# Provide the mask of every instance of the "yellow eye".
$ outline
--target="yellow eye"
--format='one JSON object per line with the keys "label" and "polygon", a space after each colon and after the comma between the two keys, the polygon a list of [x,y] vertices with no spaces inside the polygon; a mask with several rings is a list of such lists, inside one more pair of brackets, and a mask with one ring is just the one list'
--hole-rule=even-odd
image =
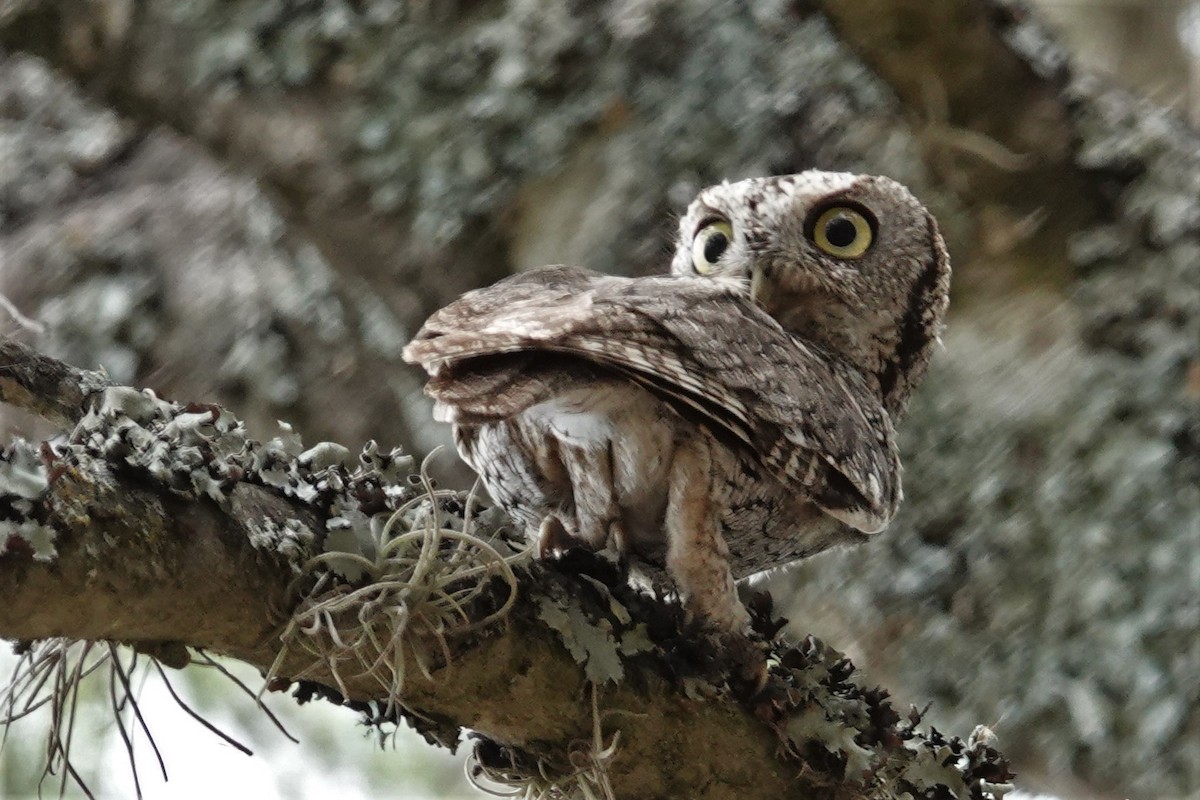
{"label": "yellow eye", "polygon": [[711,272],[732,243],[733,239],[733,229],[730,223],[723,221],[716,221],[706,225],[698,231],[693,241],[692,249],[693,265],[696,272],[703,275]]}
{"label": "yellow eye", "polygon": [[812,230],[812,239],[819,248],[828,254],[841,258],[856,258],[864,254],[872,244],[874,235],[870,222],[861,212],[851,207],[843,206],[833,206],[819,215]]}

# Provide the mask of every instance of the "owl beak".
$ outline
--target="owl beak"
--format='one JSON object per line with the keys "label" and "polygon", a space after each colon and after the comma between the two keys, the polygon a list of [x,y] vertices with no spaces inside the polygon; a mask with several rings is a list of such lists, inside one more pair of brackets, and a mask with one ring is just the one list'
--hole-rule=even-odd
{"label": "owl beak", "polygon": [[774,280],[764,270],[761,266],[755,265],[751,271],[751,279],[750,294],[753,301],[766,310],[770,310],[770,303],[774,294]]}

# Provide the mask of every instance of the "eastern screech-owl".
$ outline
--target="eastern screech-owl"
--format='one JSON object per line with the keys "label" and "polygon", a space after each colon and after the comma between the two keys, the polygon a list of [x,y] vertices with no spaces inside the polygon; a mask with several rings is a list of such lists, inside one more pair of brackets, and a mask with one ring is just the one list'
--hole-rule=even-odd
{"label": "eastern screech-owl", "polygon": [[736,593],[734,580],[806,557],[834,545],[862,541],[887,526],[901,498],[900,467],[893,426],[928,364],[948,301],[950,262],[933,217],[904,187],[886,178],[813,171],[715,186],[702,191],[682,218],[671,275],[637,278],[612,277],[569,266],[528,271],[466,295],[430,317],[404,355],[427,370],[437,419],[452,422],[460,454],[480,474],[493,499],[544,543],[567,535],[597,549],[610,543],[650,564],[665,566],[691,610],[728,632],[744,631],[749,618]]}

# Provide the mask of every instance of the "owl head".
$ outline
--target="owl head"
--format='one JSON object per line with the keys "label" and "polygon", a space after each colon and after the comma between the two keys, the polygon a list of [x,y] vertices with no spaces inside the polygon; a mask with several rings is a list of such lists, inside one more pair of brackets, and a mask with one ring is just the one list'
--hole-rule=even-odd
{"label": "owl head", "polygon": [[877,390],[892,415],[901,414],[913,389],[924,373],[941,330],[948,301],[950,263],[934,218],[903,185],[887,178],[807,170],[800,174],[728,182],[702,190],[681,219],[672,273],[738,281],[761,308],[787,330],[858,369]]}

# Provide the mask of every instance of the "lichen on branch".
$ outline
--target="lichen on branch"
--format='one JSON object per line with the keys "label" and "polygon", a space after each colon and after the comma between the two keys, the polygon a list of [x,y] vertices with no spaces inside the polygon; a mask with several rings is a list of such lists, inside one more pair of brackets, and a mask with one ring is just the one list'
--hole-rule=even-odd
{"label": "lichen on branch", "polygon": [[[213,404],[168,402],[145,390],[87,382],[87,375],[9,343],[10,368],[0,375],[0,390],[29,408],[64,409],[57,386],[78,410],[72,432],[36,446],[14,441],[0,456],[0,582],[8,601],[0,611],[0,636],[22,640],[66,638],[42,654],[66,653],[66,640],[115,641],[176,667],[222,652],[255,664],[268,676],[265,688],[352,705],[384,728],[407,721],[436,743],[454,747],[463,728],[477,732],[474,761],[479,777],[522,788],[531,797],[705,797],[762,796],[1000,798],[1012,774],[984,728],[964,741],[921,729],[919,712],[897,713],[884,691],[866,687],[848,660],[811,637],[797,645],[778,640],[769,645],[765,687],[747,687],[734,679],[730,656],[672,600],[634,588],[625,566],[576,550],[552,564],[531,561],[503,516],[470,493],[436,488],[408,456],[368,443],[356,458],[343,446],[326,442],[306,449],[288,428],[266,444],[252,440],[232,413]],[[765,598],[754,603],[759,633],[769,639],[780,627]],[[28,704],[29,673],[22,673],[8,694]],[[65,685],[74,686],[86,670],[72,670]]]}

